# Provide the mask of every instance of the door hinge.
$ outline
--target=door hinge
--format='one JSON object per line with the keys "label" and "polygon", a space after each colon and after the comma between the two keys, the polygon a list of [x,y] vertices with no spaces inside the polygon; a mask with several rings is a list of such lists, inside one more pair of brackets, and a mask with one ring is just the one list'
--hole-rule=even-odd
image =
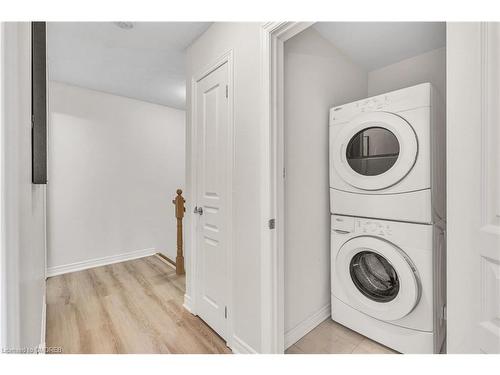
{"label": "door hinge", "polygon": [[268,224],[269,229],[275,229],[276,222],[274,218],[273,219],[269,219]]}
{"label": "door hinge", "polygon": [[283,179],[287,178],[286,177],[286,170],[287,169],[283,168]]}
{"label": "door hinge", "polygon": [[225,89],[225,93],[227,99],[228,97],[228,85],[226,85]]}
{"label": "door hinge", "polygon": [[225,306],[225,319],[227,319],[227,306]]}

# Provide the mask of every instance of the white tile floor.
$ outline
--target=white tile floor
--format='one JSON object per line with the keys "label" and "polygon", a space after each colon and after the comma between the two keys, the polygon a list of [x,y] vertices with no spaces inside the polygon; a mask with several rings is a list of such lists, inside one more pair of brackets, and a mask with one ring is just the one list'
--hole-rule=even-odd
{"label": "white tile floor", "polygon": [[289,348],[287,349],[286,354],[382,354],[396,354],[398,353],[376,342],[329,319],[327,319],[317,327]]}

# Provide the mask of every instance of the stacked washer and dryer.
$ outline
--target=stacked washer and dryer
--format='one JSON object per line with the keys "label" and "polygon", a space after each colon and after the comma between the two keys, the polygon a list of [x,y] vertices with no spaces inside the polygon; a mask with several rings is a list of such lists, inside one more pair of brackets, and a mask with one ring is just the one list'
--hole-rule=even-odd
{"label": "stacked washer and dryer", "polygon": [[445,338],[445,232],[446,222],[445,131],[446,125],[443,101],[431,84],[426,83],[336,107],[330,110],[330,174],[332,319],[374,340],[403,353],[440,353],[443,349]]}

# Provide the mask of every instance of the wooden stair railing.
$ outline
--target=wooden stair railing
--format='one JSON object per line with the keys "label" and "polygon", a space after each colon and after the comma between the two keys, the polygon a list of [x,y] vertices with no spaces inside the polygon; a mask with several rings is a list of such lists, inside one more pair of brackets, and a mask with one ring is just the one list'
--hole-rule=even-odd
{"label": "wooden stair railing", "polygon": [[184,262],[183,249],[183,226],[182,221],[184,216],[185,210],[185,205],[184,207],[185,200],[182,196],[182,191],[180,188],[176,191],[177,195],[173,201],[172,201],[175,206],[175,214],[177,221],[177,245],[176,268],[176,274],[181,275],[185,274]]}

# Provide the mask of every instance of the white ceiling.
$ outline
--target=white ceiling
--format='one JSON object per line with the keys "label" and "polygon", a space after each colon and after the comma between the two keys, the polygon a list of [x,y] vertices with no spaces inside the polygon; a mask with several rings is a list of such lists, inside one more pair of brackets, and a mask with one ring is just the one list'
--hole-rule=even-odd
{"label": "white ceiling", "polygon": [[[181,109],[185,108],[185,49],[208,28],[211,23],[203,22],[135,22],[133,29],[121,29],[112,22],[50,22],[48,26],[49,79]],[[370,71],[437,48],[444,47],[446,39],[445,23],[439,22],[319,22],[313,26],[320,34],[331,42],[355,63]]]}
{"label": "white ceiling", "polygon": [[315,29],[355,63],[369,71],[383,67],[446,45],[446,24],[442,22],[320,22],[313,25]]}
{"label": "white ceiling", "polygon": [[50,22],[47,29],[49,72],[49,79],[123,96],[181,109],[185,108],[185,49],[209,27],[211,23],[201,22],[133,22],[133,29],[122,29],[112,22]]}

